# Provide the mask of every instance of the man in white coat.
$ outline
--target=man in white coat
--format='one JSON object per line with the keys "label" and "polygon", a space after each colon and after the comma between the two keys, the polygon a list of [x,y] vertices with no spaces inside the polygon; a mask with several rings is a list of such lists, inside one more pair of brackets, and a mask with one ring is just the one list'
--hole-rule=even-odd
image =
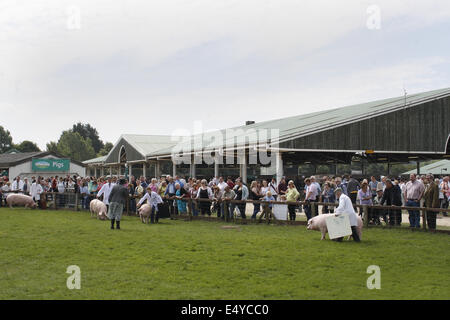
{"label": "man in white coat", "polygon": [[[335,216],[338,216],[342,214],[346,214],[349,216],[350,224],[352,232],[352,238],[357,242],[361,242],[357,232],[357,225],[358,223],[356,213],[355,213],[351,199],[346,195],[343,192],[341,188],[336,188],[335,193],[336,197],[339,201],[339,205],[335,211]],[[344,238],[338,238],[337,241],[342,241]]]}
{"label": "man in white coat", "polygon": [[112,177],[108,177],[107,181],[102,187],[98,193],[96,198],[100,198],[103,194],[103,202],[108,208],[109,206],[109,197],[112,190],[115,185],[115,183],[112,183],[111,178]]}
{"label": "man in white coat", "polygon": [[41,183],[40,179],[36,180],[38,181],[34,181],[30,188],[30,195],[33,199],[38,205],[39,208],[42,208],[40,198],[41,194],[44,191],[42,186]]}

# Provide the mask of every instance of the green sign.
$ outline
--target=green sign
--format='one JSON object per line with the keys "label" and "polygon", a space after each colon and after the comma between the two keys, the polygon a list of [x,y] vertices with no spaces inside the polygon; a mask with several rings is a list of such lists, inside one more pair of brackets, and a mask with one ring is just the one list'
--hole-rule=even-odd
{"label": "green sign", "polygon": [[49,159],[32,159],[32,171],[41,172],[69,172],[70,170],[70,159],[53,159],[47,158]]}

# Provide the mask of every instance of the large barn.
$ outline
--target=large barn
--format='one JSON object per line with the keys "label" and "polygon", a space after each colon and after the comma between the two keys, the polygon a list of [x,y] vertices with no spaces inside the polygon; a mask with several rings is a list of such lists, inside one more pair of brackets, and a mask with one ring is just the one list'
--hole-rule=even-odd
{"label": "large barn", "polygon": [[[418,169],[422,160],[450,158],[450,88],[432,91],[365,103],[302,115],[257,123],[249,122],[243,126],[186,137],[147,135],[122,135],[107,156],[83,162],[88,166],[88,173],[93,175],[124,174],[127,169],[129,175],[151,177],[166,174],[203,177],[220,176],[242,176],[244,180],[260,176],[276,175],[279,180],[283,175],[292,176],[299,174],[301,169],[308,173],[317,173],[318,168],[337,174],[356,172],[365,173],[364,167],[371,163],[383,164],[388,175],[392,165],[400,163],[416,163]],[[266,154],[266,159],[260,156]]]}

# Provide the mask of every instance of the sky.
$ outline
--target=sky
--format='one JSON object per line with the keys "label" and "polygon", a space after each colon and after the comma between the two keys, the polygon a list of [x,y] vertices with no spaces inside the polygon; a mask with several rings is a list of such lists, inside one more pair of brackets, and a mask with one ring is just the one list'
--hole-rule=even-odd
{"label": "sky", "polygon": [[182,131],[194,133],[200,122],[202,130],[208,131],[242,125],[249,119],[257,122],[307,113],[397,96],[450,87],[450,0],[411,1],[407,0],[372,1],[358,0],[337,1],[333,0],[151,0],[0,0],[0,124],[11,132],[15,144],[29,139],[45,150],[46,142],[57,141],[62,131],[71,128],[75,122],[89,123],[97,129],[102,140],[115,143],[121,134],[171,134]]}

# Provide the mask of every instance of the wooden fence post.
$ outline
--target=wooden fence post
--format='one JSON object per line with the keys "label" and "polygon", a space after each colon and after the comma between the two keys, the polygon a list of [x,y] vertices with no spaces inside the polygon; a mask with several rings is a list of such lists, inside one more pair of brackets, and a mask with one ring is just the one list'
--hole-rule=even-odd
{"label": "wooden fence post", "polygon": [[364,227],[368,227],[369,223],[369,222],[368,205],[363,205],[363,225]]}
{"label": "wooden fence post", "polygon": [[423,226],[422,226],[425,231],[427,228],[427,215],[426,208],[421,208],[422,214]]}
{"label": "wooden fence post", "polygon": [[315,203],[314,202],[310,202],[311,210],[311,216],[314,217],[317,215]]}
{"label": "wooden fence post", "polygon": [[57,195],[56,197],[57,193],[55,192],[53,192],[54,205],[53,203],[54,210],[57,210]]}
{"label": "wooden fence post", "polygon": [[190,198],[188,199],[189,215],[189,221],[192,221],[193,217],[192,219],[193,215],[193,211],[192,198]]}
{"label": "wooden fence post", "polygon": [[76,193],[75,194],[75,210],[78,211],[79,211],[79,197],[78,195],[80,194]]}

